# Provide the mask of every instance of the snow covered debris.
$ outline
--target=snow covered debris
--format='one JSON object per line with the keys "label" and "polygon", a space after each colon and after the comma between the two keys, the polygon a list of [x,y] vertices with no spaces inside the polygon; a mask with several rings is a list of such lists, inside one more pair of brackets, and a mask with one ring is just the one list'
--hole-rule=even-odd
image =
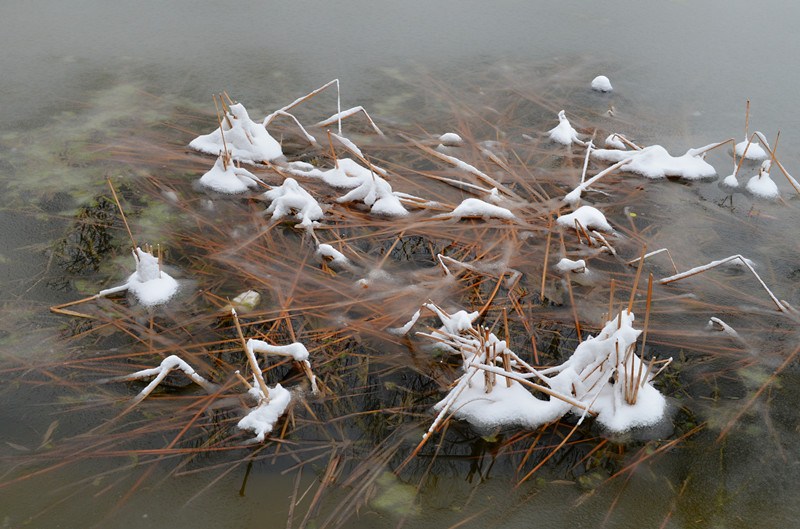
{"label": "snow covered debris", "polygon": [[592,90],[600,92],[611,92],[613,89],[609,79],[603,75],[599,75],[592,80],[591,85]]}
{"label": "snow covered debris", "polygon": [[283,157],[282,149],[277,141],[271,137],[264,126],[251,120],[244,106],[238,103],[230,105],[221,122],[221,127],[208,134],[199,136],[190,142],[189,146],[193,149],[209,154],[217,155],[221,152],[228,152],[232,159],[250,163],[259,163],[276,160]]}
{"label": "snow covered debris", "polygon": [[292,178],[287,178],[281,186],[271,189],[263,194],[263,197],[272,202],[265,214],[271,214],[273,219],[279,219],[293,214],[295,218],[301,221],[300,225],[309,229],[317,221],[323,217],[324,213],[317,201]]}
{"label": "snow covered debris", "polygon": [[760,162],[770,159],[770,156],[761,145],[745,138],[744,141],[736,143],[734,149],[736,156],[740,157],[744,156],[745,160]]}
{"label": "snow covered debris", "polygon": [[438,139],[441,145],[447,147],[455,147],[463,145],[463,140],[458,134],[454,133],[446,133],[441,135]]}
{"label": "snow covered debris", "polygon": [[329,263],[345,269],[353,269],[352,265],[349,259],[342,253],[329,244],[322,243],[318,245],[316,254],[321,257],[329,260]]}
{"label": "snow covered debris", "polygon": [[291,400],[291,393],[279,384],[268,390],[269,395],[265,396],[256,383],[247,393],[259,404],[251,409],[248,414],[239,421],[237,425],[239,429],[252,431],[256,436],[249,442],[256,443],[263,442],[267,434],[271,432],[276,422],[285,412]]}
{"label": "snow covered debris", "polygon": [[762,165],[758,175],[753,176],[748,182],[746,186],[747,191],[757,197],[766,199],[775,200],[779,198],[780,194],[777,186],[771,178],[769,173],[771,165],[770,160],[765,160]]}
{"label": "snow covered debris", "polygon": [[605,146],[614,149],[622,150],[626,150],[627,146],[623,140],[624,139],[628,139],[621,135],[616,133],[611,133],[605,140]]}
{"label": "snow covered debris", "polygon": [[320,179],[332,187],[350,189],[348,193],[336,200],[341,203],[347,202],[360,201],[371,207],[371,212],[377,215],[394,217],[407,215],[408,211],[404,208],[397,195],[393,192],[390,184],[382,177],[387,173],[374,165],[367,169],[350,158],[339,158],[337,162],[338,167],[327,170],[321,170],[305,163],[293,163],[287,169],[295,175]]}
{"label": "snow covered debris", "polygon": [[514,214],[508,209],[474,198],[468,198],[461,202],[452,212],[441,215],[443,217],[449,217],[457,219],[461,219],[467,217],[480,217],[486,220],[493,218],[497,218],[511,220],[515,218]]}
{"label": "snow covered debris", "polygon": [[562,258],[555,266],[556,270],[562,273],[570,272],[573,273],[586,273],[588,270],[586,266],[585,261],[582,259],[575,261],[571,260],[567,258]]}
{"label": "snow covered debris", "polygon": [[604,216],[598,209],[591,206],[582,206],[571,213],[558,217],[557,222],[560,226],[571,228],[576,228],[576,220],[585,229],[596,229],[612,233],[613,229]]}
{"label": "snow covered debris", "polygon": [[195,383],[199,385],[209,394],[216,392],[220,387],[210,382],[201,376],[187,363],[179,357],[175,355],[171,355],[162,360],[158,367],[138,371],[128,375],[101,380],[100,383],[106,383],[118,381],[126,381],[137,380],[152,376],[156,376],[133,400],[131,406],[135,405],[149,395],[168,374],[174,370],[180,370]]}
{"label": "snow covered debris", "polygon": [[[514,426],[533,428],[555,421],[569,413],[577,414],[581,420],[588,415],[595,415],[599,423],[609,430],[617,432],[654,425],[663,419],[667,400],[651,384],[655,360],[646,366],[634,351],[640,331],[633,328],[634,315],[623,311],[609,321],[596,337],[589,337],[578,346],[571,357],[561,365],[545,369],[535,369],[515,354],[506,343],[484,328],[472,326],[473,318],[462,310],[451,316],[431,303],[422,306],[438,315],[443,324],[439,330],[429,334],[419,333],[462,354],[463,373],[451,387],[446,397],[434,406],[437,416],[423,438],[423,443],[450,413],[481,429]],[[421,315],[419,310],[409,323],[398,331],[408,331]]]}
{"label": "snow covered debris", "polygon": [[739,183],[735,174],[732,174],[727,176],[722,180],[722,184],[730,188],[737,188],[739,187]]}
{"label": "snow covered debris", "polygon": [[130,275],[124,285],[103,290],[98,293],[98,297],[126,290],[132,293],[141,304],[148,307],[163,304],[170,300],[178,290],[179,286],[178,282],[161,269],[158,258],[140,248],[135,248],[134,257],[136,264],[136,271]]}
{"label": "snow covered debris", "polygon": [[205,173],[199,180],[200,184],[217,192],[231,194],[235,194],[240,193],[257,186],[260,179],[245,169],[234,166],[231,159],[226,159],[225,154],[220,154],[211,170]]}
{"label": "snow covered debris", "polygon": [[565,110],[561,110],[558,115],[559,124],[548,132],[549,137],[551,140],[564,145],[570,145],[574,143],[582,144],[583,142],[579,139],[577,131],[572,127],[565,114]]}
{"label": "snow covered debris", "polygon": [[690,180],[695,180],[715,177],[717,173],[713,167],[704,160],[702,155],[707,148],[689,149],[684,155],[676,157],[669,154],[665,148],[659,145],[652,145],[637,151],[622,151],[614,149],[596,149],[591,153],[594,158],[605,161],[618,162],[626,159],[630,160],[625,166],[625,171],[641,175],[653,179],[669,177],[678,177]]}
{"label": "snow covered debris", "polygon": [[291,357],[294,361],[298,363],[308,377],[313,394],[317,392],[316,377],[311,370],[311,366],[309,360],[309,352],[303,344],[298,342],[283,346],[273,345],[263,341],[251,338],[246,343],[247,354],[251,355],[257,352]]}

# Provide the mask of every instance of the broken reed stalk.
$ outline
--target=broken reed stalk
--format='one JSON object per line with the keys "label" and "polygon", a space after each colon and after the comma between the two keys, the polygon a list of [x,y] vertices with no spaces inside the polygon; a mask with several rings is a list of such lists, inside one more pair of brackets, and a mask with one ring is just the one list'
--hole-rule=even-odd
{"label": "broken reed stalk", "polygon": [[261,374],[261,370],[254,355],[247,346],[246,342],[243,335],[237,314],[234,308],[231,308],[231,313],[233,317],[238,336],[243,347],[245,354],[249,361],[254,374],[254,376],[264,397],[267,402],[269,401],[269,391]]}
{"label": "broken reed stalk", "polygon": [[[637,376],[637,383],[634,390],[633,397],[633,404],[635,404],[638,396],[639,388],[643,385],[641,384],[642,378],[642,369],[644,362],[645,347],[649,323],[650,310],[651,306],[653,281],[653,274],[651,273],[648,280],[648,289],[646,306],[644,326],[642,338],[641,352],[641,356],[639,364],[639,370]],[[650,369],[648,368],[648,374]]]}
{"label": "broken reed stalk", "polygon": [[745,133],[745,137],[746,139],[748,134],[749,120],[750,100],[747,100],[746,105],[746,114]]}
{"label": "broken reed stalk", "polygon": [[135,241],[127,221],[122,207],[110,178],[111,177],[106,176],[106,179],[112,193],[112,195],[118,208],[125,227],[133,246],[134,250],[134,256],[137,261],[139,260],[138,253],[135,251],[138,247]]}
{"label": "broken reed stalk", "polygon": [[[215,106],[217,109],[217,115],[219,128],[223,145],[224,154],[223,161],[224,168],[227,170],[228,166],[228,163],[230,163],[230,155],[227,149],[227,145],[225,140],[224,133],[220,116],[219,109],[218,109],[215,96],[211,96],[214,100]],[[229,127],[233,128],[232,127],[229,122]]]}
{"label": "broken reed stalk", "polygon": [[543,268],[541,284],[540,297],[540,301],[543,305],[545,297],[545,291],[546,277],[548,265],[549,254],[551,242],[552,232],[552,216],[548,223],[548,233],[545,248],[545,254],[543,262]]}
{"label": "broken reed stalk", "polygon": [[647,244],[645,243],[643,247],[642,256],[640,260],[635,279],[632,289],[627,311],[628,315],[631,313],[636,293],[640,276],[643,267],[644,257],[645,253],[646,255]]}
{"label": "broken reed stalk", "polygon": [[[325,120],[319,122],[314,126],[321,127],[325,127],[337,121],[341,124],[341,120],[359,113],[363,113],[375,132],[380,136],[384,136],[384,134],[362,106],[357,106],[344,111],[341,111]],[[341,128],[339,132],[341,133]]]}
{"label": "broken reed stalk", "polygon": [[610,287],[609,301],[608,320],[610,321],[612,317],[613,312],[614,312],[613,308],[615,285],[615,279],[612,277]]}
{"label": "broken reed stalk", "polygon": [[586,147],[587,145],[586,152],[583,166],[582,168],[581,179],[580,183],[582,184],[585,180],[587,170],[591,151],[596,134],[598,130],[595,128],[592,135],[591,139],[587,142]]}
{"label": "broken reed stalk", "polygon": [[336,170],[337,169],[339,169],[338,160],[332,142],[331,134],[330,130],[327,130],[327,135],[329,142],[330,147]]}
{"label": "broken reed stalk", "polygon": [[595,247],[589,235],[586,230],[576,217],[574,221],[576,232],[578,233],[579,243],[581,238],[580,233],[582,232],[585,237],[586,237],[587,243],[590,247]]}
{"label": "broken reed stalk", "polygon": [[573,291],[571,284],[571,276],[567,275],[566,279],[570,301],[572,308],[573,315],[575,322],[576,332],[580,343],[582,343],[581,329],[577,311],[577,306],[575,305]]}
{"label": "broken reed stalk", "polygon": [[678,271],[673,259],[670,254],[669,249],[665,248],[661,248],[661,249],[648,253],[641,257],[627,262],[626,265],[632,265],[642,260],[658,254],[663,252],[667,252],[666,253],[676,275]]}
{"label": "broken reed stalk", "polygon": [[786,307],[772,292],[767,286],[758,274],[749,264],[745,258],[740,253],[723,259],[712,262],[669,277],[660,279],[657,283],[662,284],[667,284],[687,278],[704,272],[737,259],[739,259],[743,264],[754,276],[776,306],[778,310],[785,313],[789,312]]}

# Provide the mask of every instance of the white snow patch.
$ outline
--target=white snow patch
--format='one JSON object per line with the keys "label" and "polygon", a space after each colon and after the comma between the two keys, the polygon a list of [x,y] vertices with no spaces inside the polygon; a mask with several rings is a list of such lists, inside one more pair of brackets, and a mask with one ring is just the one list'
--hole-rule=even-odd
{"label": "white snow patch", "polygon": [[248,391],[252,398],[258,402],[257,406],[251,409],[249,413],[239,421],[237,425],[239,429],[252,431],[255,435],[251,442],[256,443],[263,442],[267,434],[271,432],[276,422],[284,413],[291,399],[291,393],[279,384],[272,388],[268,388],[269,396],[268,401],[258,385],[254,384],[252,388]]}
{"label": "white snow patch", "polygon": [[562,273],[570,272],[573,273],[584,273],[588,272],[584,259],[574,261],[567,258],[562,258],[555,266],[556,270]]}
{"label": "white snow patch", "polygon": [[744,155],[745,160],[762,162],[770,158],[770,156],[760,144],[751,141],[746,138],[744,140],[735,144],[734,151],[736,155],[740,157]]}
{"label": "white snow patch", "polygon": [[737,188],[739,187],[739,183],[735,174],[732,174],[727,176],[723,179],[722,184],[728,187],[733,188]]}
{"label": "white snow patch", "polygon": [[463,144],[463,140],[458,134],[450,132],[441,135],[438,139],[441,145],[448,147],[454,147],[459,146]]}
{"label": "white snow patch", "polygon": [[351,266],[350,260],[342,253],[329,244],[323,244],[318,244],[317,255],[329,259],[331,263],[347,268]]}
{"label": "white snow patch", "polygon": [[132,293],[141,304],[148,307],[163,304],[170,300],[178,290],[179,286],[178,282],[166,273],[160,270],[158,258],[140,248],[136,248],[134,255],[136,266],[136,271],[130,275],[124,285],[100,291],[97,296],[102,296],[126,290]]}
{"label": "white snow patch", "polygon": [[577,132],[571,125],[566,117],[564,109],[558,113],[559,124],[548,132],[549,137],[551,140],[564,145],[570,145],[573,143],[577,143],[582,144]]}
{"label": "white snow patch", "polygon": [[627,145],[621,138],[628,139],[623,136],[616,133],[611,133],[605,140],[605,146],[614,149],[623,150],[627,150]]}
{"label": "white snow patch", "polygon": [[332,187],[350,189],[351,191],[336,200],[341,203],[356,201],[362,201],[371,208],[372,214],[394,217],[407,215],[408,211],[404,208],[397,195],[393,193],[391,186],[382,176],[386,175],[385,171],[373,165],[371,170],[360,165],[350,158],[342,158],[337,160],[338,167],[327,170],[320,170],[308,164],[291,164],[288,169],[294,174],[320,179]]}
{"label": "white snow patch", "polygon": [[592,152],[592,156],[601,160],[613,162],[619,162],[625,159],[631,160],[625,165],[625,171],[638,174],[652,179],[670,177],[679,177],[689,180],[695,180],[716,177],[716,170],[702,158],[703,149],[689,149],[684,155],[676,157],[669,154],[665,148],[659,145],[652,145],[637,151],[622,151],[614,149],[597,149]]}
{"label": "white snow patch", "polygon": [[229,110],[221,121],[223,130],[219,128],[208,134],[199,136],[190,142],[190,147],[201,152],[214,155],[227,151],[233,159],[250,163],[270,161],[282,158],[283,154],[279,143],[269,135],[265,127],[252,121],[243,105],[238,103],[230,105]]}
{"label": "white snow patch", "polygon": [[465,217],[480,217],[486,220],[493,218],[497,218],[511,220],[515,218],[514,214],[510,210],[475,198],[468,198],[461,202],[452,212],[440,215],[438,217],[449,217],[457,219],[461,219]]}
{"label": "white snow patch", "polygon": [[[479,428],[495,428],[501,426],[518,426],[533,428],[552,422],[570,413],[578,414],[582,420],[589,413],[596,414],[598,422],[609,430],[617,432],[655,424],[663,419],[667,401],[650,383],[652,364],[646,368],[634,350],[640,331],[633,328],[634,314],[623,311],[608,321],[596,337],[590,336],[577,347],[571,357],[561,365],[546,369],[534,368],[526,363],[493,334],[471,328],[471,318],[462,311],[451,316],[430,303],[422,305],[438,314],[443,323],[443,327],[430,335],[431,339],[457,349],[464,356],[463,373],[451,387],[446,397],[434,407],[438,414],[425,436],[429,436],[448,413],[465,420]],[[419,316],[419,310],[409,323],[413,324]]]}
{"label": "white snow patch", "polygon": [[307,228],[323,217],[324,213],[318,202],[292,178],[287,178],[281,186],[271,189],[263,194],[266,199],[272,202],[265,214],[271,214],[273,219],[280,219],[295,212],[294,217],[301,221],[300,225]]}
{"label": "white snow patch", "polygon": [[768,160],[763,163],[758,175],[753,176],[748,182],[746,186],[746,190],[755,196],[766,199],[774,200],[779,198],[780,194],[777,186],[771,178],[769,173],[770,167],[770,161]]}
{"label": "white snow patch", "polygon": [[260,181],[257,177],[245,169],[234,166],[230,159],[226,160],[224,154],[220,154],[213,167],[200,178],[200,184],[215,191],[223,193],[234,194],[240,193],[257,186]]}
{"label": "white snow patch", "polygon": [[565,227],[572,228],[576,227],[575,221],[577,220],[585,229],[597,229],[602,231],[613,232],[613,229],[604,216],[598,209],[591,206],[581,206],[572,213],[560,216],[557,220],[558,224]]}
{"label": "white snow patch", "polygon": [[592,80],[591,85],[592,90],[603,92],[611,92],[613,89],[609,79],[603,75],[599,75]]}

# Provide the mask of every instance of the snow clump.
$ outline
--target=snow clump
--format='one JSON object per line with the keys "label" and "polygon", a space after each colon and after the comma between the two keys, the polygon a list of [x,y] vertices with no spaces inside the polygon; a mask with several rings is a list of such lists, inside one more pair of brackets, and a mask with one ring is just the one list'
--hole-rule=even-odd
{"label": "snow clump", "polygon": [[159,259],[148,252],[137,247],[134,251],[134,257],[136,264],[136,271],[130,275],[124,285],[100,291],[97,296],[101,297],[110,294],[127,290],[144,306],[150,307],[167,303],[177,292],[180,284],[165,272],[161,271]]}
{"label": "snow clump", "polygon": [[702,158],[706,148],[694,149],[689,149],[684,155],[676,157],[669,154],[665,148],[659,145],[652,145],[637,151],[622,151],[614,149],[601,149],[593,150],[591,155],[597,159],[610,162],[619,162],[628,158],[629,162],[625,166],[625,171],[641,175],[653,179],[669,177],[679,177],[688,180],[696,180],[716,177],[715,169]]}
{"label": "snow clump", "polygon": [[748,182],[746,186],[746,190],[755,196],[761,198],[773,200],[778,199],[780,194],[777,186],[771,178],[769,173],[771,166],[770,159],[763,162],[758,175],[753,176]]}
{"label": "snow clump", "polygon": [[582,144],[582,141],[579,139],[577,131],[572,127],[565,114],[565,110],[561,110],[558,114],[559,124],[548,132],[549,138],[553,141],[565,145],[570,145],[574,143]]}
{"label": "snow clump", "polygon": [[273,221],[294,213],[295,218],[301,221],[300,225],[306,228],[310,228],[315,223],[323,217],[324,213],[317,201],[292,178],[287,178],[281,186],[271,189],[263,194],[264,198],[272,202],[265,213],[272,215]]}
{"label": "snow clump", "polygon": [[598,209],[591,206],[582,206],[571,213],[558,217],[557,222],[560,226],[571,228],[575,228],[577,222],[586,229],[596,229],[608,232],[613,232],[613,229],[604,216]]}
{"label": "snow clump", "polygon": [[220,154],[211,170],[207,172],[200,178],[199,183],[204,186],[220,193],[235,194],[240,193],[257,186],[260,179],[245,169],[239,167],[235,167],[230,158],[226,158],[225,154]]}
{"label": "snow clump", "polygon": [[592,90],[600,92],[611,92],[613,89],[608,77],[601,75],[599,75],[592,80],[591,85]]}
{"label": "snow clump", "polygon": [[199,136],[190,142],[189,147],[207,154],[217,155],[221,152],[228,152],[232,159],[249,163],[263,163],[283,158],[281,146],[275,139],[271,137],[264,126],[251,120],[244,106],[237,103],[230,106],[221,122],[221,127],[208,134]]}

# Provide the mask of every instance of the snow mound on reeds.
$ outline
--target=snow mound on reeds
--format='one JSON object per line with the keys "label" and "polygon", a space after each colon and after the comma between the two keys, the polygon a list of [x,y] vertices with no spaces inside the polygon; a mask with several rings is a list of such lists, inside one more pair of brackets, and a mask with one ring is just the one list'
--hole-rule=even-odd
{"label": "snow mound on reeds", "polygon": [[745,160],[760,162],[770,159],[770,156],[761,145],[745,138],[745,140],[737,143],[735,143],[734,151],[737,157],[745,157]]}
{"label": "snow mound on reeds", "polygon": [[574,143],[582,144],[582,141],[579,139],[577,131],[572,127],[569,121],[566,117],[564,110],[561,110],[558,115],[559,124],[548,132],[548,136],[553,141],[565,145],[570,145]]}
{"label": "snow mound on reeds", "polygon": [[299,221],[301,226],[309,228],[323,217],[324,213],[321,207],[315,199],[292,178],[287,178],[281,186],[273,188],[261,195],[267,200],[272,202],[265,213],[271,215],[273,220],[292,215]]}
{"label": "snow mound on reeds", "polygon": [[452,212],[439,215],[439,217],[447,217],[457,219],[479,217],[487,221],[491,218],[496,218],[510,220],[515,219],[515,215],[510,210],[475,198],[467,198],[458,205]]}
{"label": "snow mound on reeds", "polygon": [[780,195],[777,185],[771,178],[769,173],[771,165],[769,159],[763,163],[758,175],[753,176],[746,184],[746,190],[754,196],[765,199],[774,200],[779,199]]}
{"label": "snow mound on reeds", "polygon": [[612,232],[613,229],[602,212],[591,206],[581,206],[572,213],[563,215],[557,218],[557,223],[561,226],[572,228],[576,228],[576,221],[585,229],[597,229],[603,231]]}
{"label": "snow mound on reeds", "polygon": [[469,314],[462,310],[452,315],[427,302],[397,333],[408,332],[419,318],[422,309],[428,309],[440,318],[443,326],[429,334],[421,333],[433,341],[461,353],[463,374],[451,385],[447,395],[434,406],[437,416],[424,438],[430,435],[449,413],[481,429],[514,426],[535,428],[557,420],[571,412],[581,417],[593,414],[602,426],[611,431],[617,432],[654,425],[663,419],[667,403],[665,397],[651,385],[653,362],[646,366],[634,351],[640,331],[633,328],[634,314],[623,311],[606,323],[600,333],[583,341],[565,363],[551,368],[540,369],[530,366],[509,348],[508,344],[483,327],[474,328],[473,322],[477,313]]}
{"label": "snow mound on reeds", "polygon": [[243,104],[236,103],[230,105],[221,122],[221,127],[208,134],[199,136],[189,143],[189,147],[204,153],[216,155],[227,151],[232,159],[249,163],[262,163],[282,158],[283,154],[279,143],[271,137],[264,126],[251,120]]}
{"label": "snow mound on reeds", "polygon": [[360,201],[369,206],[371,213],[378,215],[392,217],[406,216],[408,212],[401,203],[399,197],[394,193],[390,184],[383,178],[385,171],[373,165],[368,168],[362,166],[350,158],[339,158],[337,162],[337,167],[326,170],[321,170],[309,164],[301,163],[290,164],[289,170],[295,175],[320,179],[327,184],[335,188],[350,189],[348,193],[336,200],[340,203]]}
{"label": "snow mound on reeds", "polygon": [[100,291],[98,297],[122,291],[127,290],[144,306],[150,307],[166,303],[176,294],[179,288],[179,283],[165,272],[161,271],[158,258],[138,247],[134,250],[134,257],[136,265],[136,270],[128,278],[124,285]]}
{"label": "snow mound on reeds", "polygon": [[239,429],[252,431],[256,436],[249,442],[260,443],[264,441],[267,434],[271,432],[275,424],[285,412],[291,400],[291,393],[278,383],[272,388],[268,388],[268,399],[263,393],[256,382],[249,390],[248,394],[259,403],[256,407],[251,409],[246,416],[239,420],[237,424]]}
{"label": "snow mound on reeds", "polygon": [[624,167],[624,171],[642,175],[648,178],[655,179],[670,177],[678,177],[688,180],[696,180],[716,177],[717,173],[715,169],[703,159],[702,155],[706,148],[690,149],[682,156],[671,156],[666,149],[659,145],[652,145],[637,151],[624,151],[613,149],[597,149],[592,151],[591,156],[599,160],[614,162],[629,160]]}
{"label": "snow mound on reeds", "polygon": [[230,159],[226,159],[225,154],[220,154],[212,168],[199,179],[199,183],[205,187],[221,193],[232,194],[236,194],[244,192],[249,189],[257,186],[260,179],[245,169],[235,166]]}

